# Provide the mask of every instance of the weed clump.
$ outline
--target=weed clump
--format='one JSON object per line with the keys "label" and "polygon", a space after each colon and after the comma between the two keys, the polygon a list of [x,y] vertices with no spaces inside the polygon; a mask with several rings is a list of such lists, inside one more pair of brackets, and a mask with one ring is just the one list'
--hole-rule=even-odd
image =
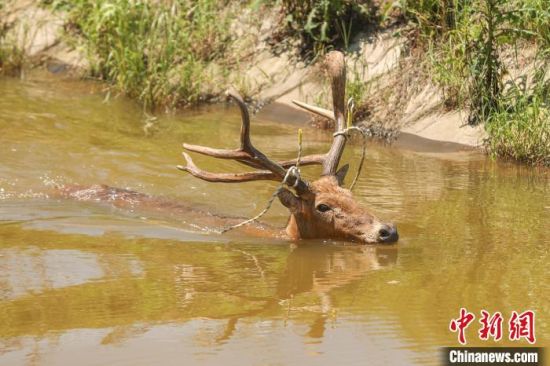
{"label": "weed clump", "polygon": [[549,164],[550,149],[548,138],[550,123],[547,110],[550,99],[545,87],[545,78],[536,78],[520,93],[514,92],[515,88],[506,88],[506,84],[515,81],[509,79],[509,68],[520,56],[517,47],[527,45],[536,50],[534,59],[541,70],[547,69],[550,65],[548,57],[550,53],[550,0],[469,0],[465,1],[451,0],[430,0],[421,2],[403,1],[401,5],[405,16],[415,29],[415,44],[425,48],[429,55],[432,78],[442,89],[446,105],[451,108],[464,107],[470,111],[469,124],[483,123],[489,135],[487,147],[494,154],[536,164]]}
{"label": "weed clump", "polygon": [[512,85],[499,105],[499,109],[490,115],[485,124],[489,136],[487,142],[489,151],[494,155],[543,166],[550,166],[550,82],[545,77],[545,69],[537,71],[535,78],[535,86],[527,90],[524,85]]}
{"label": "weed clump", "polygon": [[339,48],[347,50],[353,37],[360,32],[365,30],[369,25],[375,25],[379,22],[377,6],[374,1],[368,0],[280,0],[282,23],[282,31],[279,37],[299,38],[302,54],[309,57],[315,57],[325,53],[333,48]]}
{"label": "weed clump", "polygon": [[24,50],[20,47],[12,40],[7,35],[7,26],[2,27],[0,24],[0,74],[13,76],[20,75],[26,60],[26,56]]}
{"label": "weed clump", "polygon": [[212,60],[222,59],[229,40],[228,28],[230,11],[225,6],[225,2],[213,0],[179,0],[167,1],[135,0],[131,1],[121,0],[84,0],[72,1],[58,0],[49,4],[55,8],[65,10],[69,13],[70,21],[66,27],[66,31],[77,38],[77,43],[84,48],[91,63],[93,76],[109,81],[120,91],[141,101],[147,109],[161,106],[174,107],[180,105],[195,104],[203,98],[201,85],[208,78],[207,67]]}

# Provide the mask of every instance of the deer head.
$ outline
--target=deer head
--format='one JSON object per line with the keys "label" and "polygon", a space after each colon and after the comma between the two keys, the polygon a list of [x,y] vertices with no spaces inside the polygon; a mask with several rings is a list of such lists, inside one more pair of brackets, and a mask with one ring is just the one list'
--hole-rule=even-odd
{"label": "deer head", "polygon": [[[293,175],[288,176],[286,182],[294,191],[284,188],[279,191],[278,196],[281,203],[289,209],[291,215],[286,230],[289,237],[295,240],[310,238],[329,238],[350,240],[364,243],[395,242],[399,238],[394,224],[384,223],[361,207],[354,199],[350,191],[342,186],[348,169],[347,164],[337,169],[347,140],[346,134],[335,134],[330,150],[325,155],[309,155],[301,158],[300,165],[304,166],[317,164],[323,167],[321,177],[312,183]],[[235,183],[259,180],[274,180],[280,182],[285,178],[288,169],[296,164],[296,159],[276,162],[271,160],[252,145],[250,137],[250,119],[248,110],[241,96],[235,90],[228,90],[227,95],[236,101],[240,109],[242,121],[241,134],[241,146],[235,150],[216,149],[208,147],[188,144],[182,144],[185,150],[217,158],[232,159],[242,164],[259,170],[243,173],[212,173],[199,169],[187,153],[182,153],[188,165],[177,168],[206,181],[215,182]],[[337,133],[344,130],[346,125],[345,89],[346,75],[344,57],[341,52],[333,51],[327,55],[325,65],[331,81],[334,112],[299,102],[294,103],[310,112],[332,119],[335,123]]]}

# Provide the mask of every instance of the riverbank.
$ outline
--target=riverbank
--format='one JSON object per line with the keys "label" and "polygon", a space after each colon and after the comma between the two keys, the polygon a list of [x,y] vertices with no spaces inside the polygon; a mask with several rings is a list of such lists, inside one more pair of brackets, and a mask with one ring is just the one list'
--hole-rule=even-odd
{"label": "riverbank", "polygon": [[[139,6],[129,9],[127,2],[101,1],[93,7],[83,2],[76,6],[62,1],[44,2],[28,0],[6,3],[2,9],[3,47],[4,51],[3,72],[18,74],[37,66],[66,77],[90,77],[109,82],[107,96],[127,95],[138,100],[148,110],[169,110],[199,103],[220,101],[227,86],[232,84],[257,108],[273,102],[293,108],[291,101],[296,99],[329,107],[329,88],[317,61],[298,52],[304,41],[285,38],[281,30],[282,10],[258,2],[221,7],[217,1],[200,1],[196,7],[187,8],[185,3],[173,2],[171,7],[149,6],[150,2],[139,2]],[[537,108],[523,121],[515,117],[533,104],[516,104],[522,108],[514,114],[507,110],[491,113],[493,124],[472,121],[472,104],[452,101],[462,95],[449,89],[458,82],[441,83],[442,72],[429,68],[440,61],[426,60],[438,54],[424,45],[411,45],[411,29],[420,32],[422,25],[411,26],[411,20],[404,22],[400,13],[385,21],[377,20],[377,27],[370,23],[347,39],[348,91],[358,106],[357,121],[378,137],[391,140],[401,132],[429,139],[488,149],[495,154],[541,165],[550,165],[550,124],[547,112],[547,96],[540,92]],[[538,55],[533,45],[523,42],[520,58],[502,57],[508,71],[506,82],[525,80],[531,85]],[[526,134],[525,124],[536,126],[535,133]],[[128,32],[132,20],[139,31]],[[509,129],[508,120],[518,121]],[[154,21],[162,15],[165,22]],[[532,145],[523,152],[519,148]]]}

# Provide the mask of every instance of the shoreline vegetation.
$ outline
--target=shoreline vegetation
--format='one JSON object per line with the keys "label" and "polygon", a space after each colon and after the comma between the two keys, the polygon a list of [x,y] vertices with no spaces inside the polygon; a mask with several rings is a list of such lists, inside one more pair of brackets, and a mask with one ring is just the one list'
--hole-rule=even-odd
{"label": "shoreline vegetation", "polygon": [[[86,65],[85,75],[108,83],[112,94],[120,93],[135,99],[147,110],[172,109],[219,100],[225,85],[232,84],[251,101],[260,90],[252,76],[242,77],[248,59],[261,47],[276,57],[285,53],[288,64],[315,67],[326,52],[336,48],[346,52],[350,59],[358,60],[358,39],[372,39],[383,33],[398,41],[400,49],[395,72],[387,77],[366,79],[356,68],[348,67],[349,79],[346,94],[353,97],[357,108],[356,118],[380,136],[387,136],[403,127],[396,122],[405,112],[405,102],[413,98],[412,92],[420,85],[432,84],[441,97],[441,108],[446,111],[462,110],[466,114],[465,125],[483,126],[487,136],[484,144],[491,155],[535,165],[550,166],[550,0],[426,0],[422,1],[328,0],[279,0],[275,2],[256,0],[235,2],[224,0],[44,0],[30,2],[59,22],[63,41],[84,56]],[[21,40],[26,38],[27,28],[13,36],[14,22],[0,23],[0,73],[14,75],[39,62],[32,58]],[[395,121],[374,124],[375,109],[386,108],[383,115]],[[327,105],[328,95],[319,92],[316,103]],[[0,13],[10,6],[8,0],[0,4]],[[271,76],[263,72],[258,75],[276,83]]]}

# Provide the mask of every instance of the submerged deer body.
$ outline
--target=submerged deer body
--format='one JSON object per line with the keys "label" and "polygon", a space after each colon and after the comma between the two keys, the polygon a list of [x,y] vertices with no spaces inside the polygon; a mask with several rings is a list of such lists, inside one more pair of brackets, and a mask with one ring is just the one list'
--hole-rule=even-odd
{"label": "submerged deer body", "polygon": [[342,187],[348,168],[347,164],[337,169],[346,144],[347,136],[344,132],[346,124],[345,89],[346,75],[344,57],[342,53],[335,51],[328,53],[325,65],[331,81],[334,112],[302,103],[294,102],[299,106],[309,111],[334,120],[336,128],[332,145],[328,153],[324,155],[309,155],[301,158],[300,166],[318,164],[323,166],[322,175],[318,180],[309,183],[298,175],[288,174],[288,170],[296,164],[296,160],[278,162],[271,160],[253,146],[250,137],[250,117],[242,97],[234,91],[228,91],[228,96],[234,99],[240,108],[242,120],[240,148],[233,150],[218,149],[188,144],[183,145],[186,150],[217,158],[230,159],[259,170],[243,173],[211,173],[199,169],[187,153],[182,153],[188,165],[178,168],[206,181],[212,182],[235,183],[259,180],[272,180],[285,183],[295,191],[283,188],[278,191],[279,201],[290,210],[290,217],[285,232],[290,239],[327,238],[350,240],[364,243],[395,242],[398,238],[397,230],[393,224],[383,222],[359,206],[348,189]]}

